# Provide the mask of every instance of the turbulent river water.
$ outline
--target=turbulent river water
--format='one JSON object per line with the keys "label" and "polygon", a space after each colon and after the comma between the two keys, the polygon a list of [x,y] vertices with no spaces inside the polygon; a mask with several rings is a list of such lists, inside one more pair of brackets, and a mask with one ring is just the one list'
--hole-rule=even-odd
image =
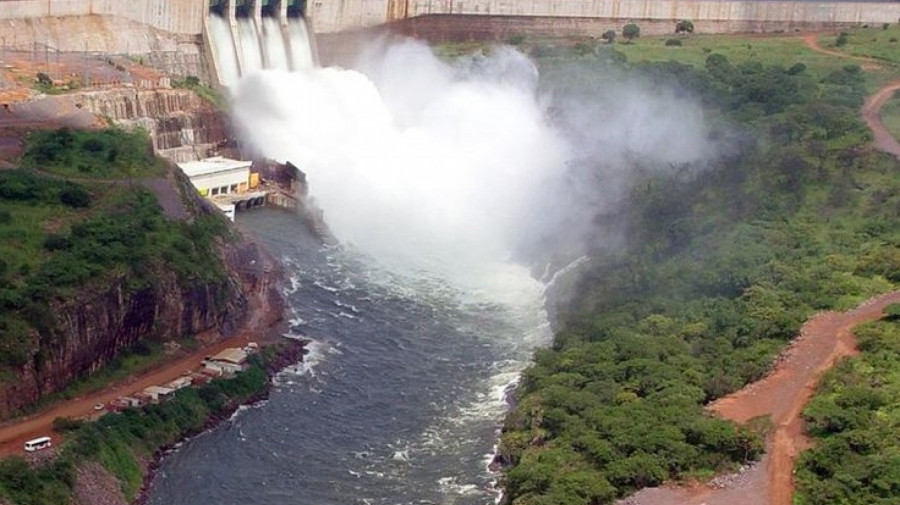
{"label": "turbulent river water", "polygon": [[530,357],[533,348],[550,338],[539,285],[517,267],[508,265],[494,287],[504,293],[458,288],[451,283],[422,274],[384,271],[372,259],[343,248],[325,248],[309,236],[297,216],[284,211],[264,210],[239,214],[238,220],[284,263],[290,283],[284,287],[289,303],[292,336],[305,336],[313,340],[306,362],[281,374],[268,402],[242,410],[221,427],[193,439],[165,459],[150,491],[151,505],[240,505],[471,504],[490,504],[497,498],[487,466],[505,409],[504,392]]}

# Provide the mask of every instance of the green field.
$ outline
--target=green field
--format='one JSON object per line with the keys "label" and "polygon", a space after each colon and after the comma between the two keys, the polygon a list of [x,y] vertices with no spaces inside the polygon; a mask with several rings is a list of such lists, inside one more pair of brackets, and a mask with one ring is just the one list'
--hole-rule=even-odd
{"label": "green field", "polygon": [[[820,76],[840,68],[848,63],[839,59],[813,51],[805,46],[800,38],[793,36],[776,35],[768,38],[746,37],[727,35],[713,35],[696,34],[682,37],[663,36],[641,37],[630,43],[616,42],[615,49],[628,55],[629,61],[666,61],[673,60],[694,65],[702,66],[710,54],[714,52],[725,56],[734,63],[757,62],[766,66],[775,65],[789,67],[799,62],[805,64],[810,72]],[[682,46],[667,47],[664,42],[673,38],[680,39]]]}
{"label": "green field", "polygon": [[839,34],[824,35],[819,37],[819,44],[825,49],[836,51],[850,55],[865,58],[869,58],[882,61],[889,65],[900,65],[900,23],[895,23],[890,25],[885,29],[880,25],[867,28],[854,28],[843,30],[846,35],[846,41],[842,44],[838,42]]}

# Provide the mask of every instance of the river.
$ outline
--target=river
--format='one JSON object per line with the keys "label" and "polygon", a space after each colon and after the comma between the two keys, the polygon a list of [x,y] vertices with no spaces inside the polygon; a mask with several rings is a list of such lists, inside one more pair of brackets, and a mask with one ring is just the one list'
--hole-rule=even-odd
{"label": "river", "polygon": [[534,347],[550,339],[539,285],[517,266],[497,266],[508,271],[498,277],[505,297],[488,290],[461,289],[442,279],[422,274],[384,270],[373,260],[349,249],[323,247],[307,233],[298,217],[288,212],[270,209],[238,214],[238,221],[253,233],[284,265],[290,281],[284,288],[289,303],[290,335],[313,339],[306,362],[279,375],[269,401],[240,411],[221,427],[192,439],[164,460],[150,491],[151,505],[273,505],[488,504],[497,498],[487,466],[506,407],[503,393],[527,362]]}

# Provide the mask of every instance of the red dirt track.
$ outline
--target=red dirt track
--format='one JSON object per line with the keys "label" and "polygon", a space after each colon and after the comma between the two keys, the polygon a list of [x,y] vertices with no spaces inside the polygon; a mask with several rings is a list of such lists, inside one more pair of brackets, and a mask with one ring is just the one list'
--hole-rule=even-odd
{"label": "red dirt track", "polygon": [[[94,405],[111,401],[120,396],[127,396],[153,385],[160,385],[173,380],[191,371],[196,371],[204,358],[230,347],[242,347],[252,340],[264,344],[273,340],[283,316],[281,303],[273,300],[277,299],[275,292],[275,273],[268,267],[263,275],[262,284],[249,296],[250,304],[248,319],[236,335],[224,339],[215,331],[210,331],[196,338],[203,343],[200,348],[173,361],[166,362],[142,374],[111,384],[105,388],[71,400],[61,402],[30,416],[12,421],[0,426],[0,456],[23,454],[24,441],[49,434],[56,445],[63,438],[52,431],[52,423],[57,417],[80,418],[95,416]],[[263,259],[268,263],[272,259]]]}
{"label": "red dirt track", "polygon": [[742,423],[759,416],[769,416],[774,429],[766,441],[766,456],[758,463],[741,474],[722,479],[720,487],[701,485],[647,489],[624,501],[631,505],[791,505],[793,493],[793,468],[797,455],[811,445],[803,433],[802,410],[814,392],[820,375],[841,359],[856,353],[856,338],[850,331],[858,324],[879,318],[887,305],[900,302],[900,290],[874,298],[847,312],[826,312],[815,315],[802,326],[800,335],[780,358],[773,372],[761,380],[710,405],[709,409],[722,417]]}
{"label": "red dirt track", "polygon": [[874,142],[878,148],[895,156],[900,158],[900,143],[885,127],[882,122],[879,114],[881,108],[900,88],[900,78],[888,84],[880,89],[866,100],[861,112],[864,120],[872,131],[874,136]]}

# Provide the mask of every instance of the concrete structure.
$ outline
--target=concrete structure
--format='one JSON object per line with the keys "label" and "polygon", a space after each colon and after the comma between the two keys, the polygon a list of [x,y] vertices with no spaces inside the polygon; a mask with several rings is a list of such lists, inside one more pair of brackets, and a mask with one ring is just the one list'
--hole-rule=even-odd
{"label": "concrete structure", "polygon": [[235,221],[236,207],[235,203],[225,203],[213,200],[213,203],[229,220],[233,222]]}
{"label": "concrete structure", "polygon": [[235,211],[244,210],[264,205],[269,199],[272,189],[261,189],[260,173],[251,172],[252,161],[235,160],[222,157],[214,157],[200,160],[180,163],[178,165],[189,178],[200,195],[206,197],[230,219],[234,221]]}
{"label": "concrete structure", "polygon": [[[309,58],[298,54],[311,49],[313,61],[318,56],[314,38],[303,35],[306,21],[312,33],[331,34],[385,25],[392,25],[401,33],[429,36],[432,40],[488,37],[501,38],[514,34],[569,35],[597,35],[610,28],[619,29],[628,22],[639,22],[644,34],[672,32],[674,20],[689,19],[700,33],[761,32],[832,29],[854,25],[892,23],[900,21],[900,1],[854,2],[699,0],[223,0],[0,0],[0,43],[27,48],[31,44],[41,44],[65,51],[92,51],[134,54],[179,75],[194,74],[229,86],[241,76],[261,68],[301,68]],[[266,29],[275,18],[278,34]]]}
{"label": "concrete structure", "polygon": [[369,27],[410,18],[435,15],[485,15],[501,17],[531,17],[581,19],[673,20],[689,19],[695,22],[722,22],[723,27],[759,26],[790,23],[831,24],[896,23],[900,18],[900,2],[827,2],[791,1],[688,0],[385,0],[0,0],[0,20],[74,16],[103,15],[120,17],[176,34],[202,35],[210,11],[220,13],[233,20],[238,15],[254,17],[275,16],[282,20],[292,16],[303,15],[313,22],[315,33],[331,33]]}
{"label": "concrete structure", "polygon": [[177,390],[189,387],[193,384],[193,378],[190,376],[183,376],[164,384],[164,387],[168,388],[172,390]]}
{"label": "concrete structure", "polygon": [[247,357],[247,352],[240,348],[228,348],[215,355],[207,359],[212,361],[228,363],[239,365],[243,365],[246,361]]}
{"label": "concrete structure", "polygon": [[240,348],[229,348],[222,351],[214,356],[206,358],[203,362],[204,368],[214,373],[229,376],[244,370],[246,367],[247,351]]}
{"label": "concrete structure", "polygon": [[17,19],[101,15],[121,17],[171,33],[196,35],[202,33],[203,21],[207,14],[207,0],[0,0],[0,19]]}
{"label": "concrete structure", "polygon": [[574,20],[598,19],[639,21],[644,20],[670,21],[688,19],[695,23],[710,22],[711,31],[770,31],[792,26],[830,26],[871,23],[896,23],[900,18],[900,2],[828,2],[782,1],[688,0],[536,0],[530,1],[508,0],[312,0],[306,14],[314,21],[315,33],[331,33],[378,25],[423,16],[443,15],[542,18]]}
{"label": "concrete structure", "polygon": [[144,389],[142,393],[150,398],[152,403],[159,403],[163,401],[166,401],[174,397],[175,390],[166,387],[158,386],[151,386]]}
{"label": "concrete structure", "polygon": [[248,192],[251,182],[251,174],[250,169],[252,162],[228,159],[223,157],[214,157],[197,161],[185,162],[178,165],[189,178],[201,196],[208,197]]}

